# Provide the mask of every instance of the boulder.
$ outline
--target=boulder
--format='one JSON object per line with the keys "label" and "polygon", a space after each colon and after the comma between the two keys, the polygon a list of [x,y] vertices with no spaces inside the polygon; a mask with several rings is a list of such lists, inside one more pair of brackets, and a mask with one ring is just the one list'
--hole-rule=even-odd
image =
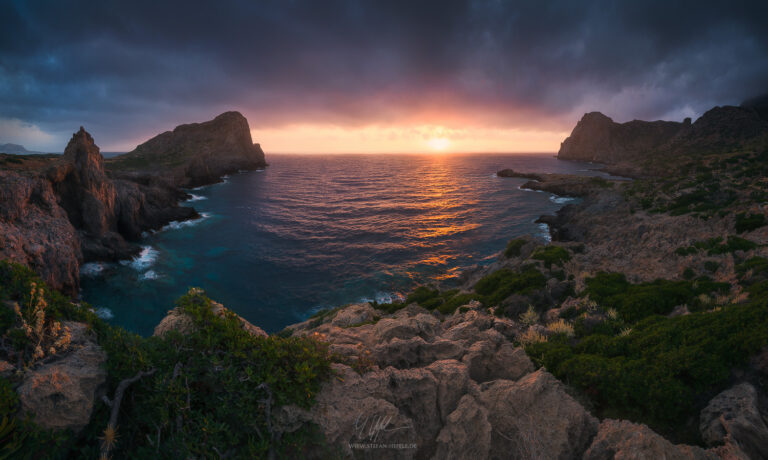
{"label": "boulder", "polygon": [[44,428],[55,429],[71,429],[77,433],[88,424],[95,402],[104,388],[107,374],[104,368],[106,354],[86,332],[86,326],[81,323],[65,322],[64,326],[69,327],[72,338],[70,349],[61,353],[61,357],[26,372],[18,391],[21,414],[33,414],[35,423]]}
{"label": "boulder", "polygon": [[607,419],[600,423],[597,433],[591,444],[583,456],[584,460],[630,460],[653,459],[678,460],[713,460],[721,458],[713,452],[706,451],[698,447],[682,445],[674,445],[653,431],[645,425],[638,425],[625,420],[615,420]]}
{"label": "boulder", "polygon": [[497,380],[481,385],[479,399],[489,412],[488,419],[493,427],[490,454],[491,458],[548,459],[565,459],[578,458],[587,448],[598,427],[598,420],[589,414],[582,406],[566,393],[563,386],[554,376],[543,370],[539,370],[526,376],[515,382],[507,380]]}
{"label": "boulder", "polygon": [[758,403],[758,394],[755,388],[749,383],[741,383],[716,395],[700,413],[700,429],[703,440],[709,445],[716,445],[724,443],[733,443],[752,459],[768,459],[768,427],[765,414],[761,414]]}
{"label": "boulder", "polygon": [[446,423],[438,435],[436,452],[433,459],[437,460],[482,459],[489,458],[492,427],[488,420],[488,411],[470,395],[464,395],[460,401],[457,408],[448,416]]}
{"label": "boulder", "polygon": [[513,344],[506,342],[497,347],[494,343],[484,340],[473,343],[462,360],[468,367],[470,377],[478,383],[499,379],[516,380],[529,373],[534,371],[534,366],[522,348],[516,348]]}
{"label": "boulder", "polygon": [[331,321],[332,326],[345,327],[350,327],[373,321],[378,316],[375,309],[368,303],[364,303],[362,304],[356,304],[348,306],[342,309],[335,315]]}

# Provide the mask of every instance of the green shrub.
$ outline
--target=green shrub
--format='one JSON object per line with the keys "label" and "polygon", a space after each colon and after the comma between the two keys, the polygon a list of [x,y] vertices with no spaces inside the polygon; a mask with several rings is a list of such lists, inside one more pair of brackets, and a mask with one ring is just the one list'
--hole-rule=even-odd
{"label": "green shrub", "polygon": [[528,266],[521,271],[514,271],[506,268],[498,270],[486,276],[478,281],[474,287],[476,293],[480,295],[479,300],[487,307],[498,305],[502,301],[513,294],[519,294],[523,295],[530,294],[545,287],[547,279],[543,274],[533,267]]}
{"label": "green shrub", "polygon": [[712,272],[716,272],[719,267],[719,262],[709,260],[704,262],[704,267],[707,271]]}
{"label": "green shrub", "polygon": [[701,277],[694,280],[678,281],[660,280],[632,285],[628,282],[623,274],[600,272],[595,277],[587,279],[584,293],[601,305],[615,307],[622,319],[628,322],[634,322],[652,315],[664,315],[670,313],[675,306],[685,304],[695,308],[699,303],[697,296],[712,292],[727,292],[730,287],[728,283],[715,283],[705,277]]}
{"label": "green shrub", "polygon": [[732,367],[743,365],[750,356],[768,344],[768,306],[764,298],[745,306],[732,306],[720,311],[696,313],[675,318],[651,317],[633,325],[631,335],[592,335],[574,345],[551,341],[527,346],[526,350],[538,365],[544,366],[562,380],[580,389],[592,399],[601,413],[650,424],[652,428],[662,431],[673,431],[689,418],[697,414],[706,398],[700,397],[712,394],[726,385]]}
{"label": "green shrub", "polygon": [[571,255],[568,250],[560,246],[548,245],[549,246],[540,247],[535,250],[531,256],[532,259],[541,260],[547,268],[551,268],[552,265],[561,265],[571,259]]}
{"label": "green shrub", "polygon": [[509,241],[506,247],[504,254],[506,258],[508,258],[520,256],[521,252],[521,248],[525,245],[527,241],[521,238],[517,238]]}
{"label": "green shrub", "polygon": [[468,304],[470,301],[478,299],[477,295],[470,293],[460,293],[457,289],[441,292],[437,289],[420,286],[407,296],[406,304],[414,302],[429,310],[436,310],[444,314],[452,314],[458,307]]}
{"label": "green shrub", "polygon": [[691,267],[687,267],[684,271],[682,275],[684,279],[689,280],[694,278],[695,277],[695,273],[693,269]]}

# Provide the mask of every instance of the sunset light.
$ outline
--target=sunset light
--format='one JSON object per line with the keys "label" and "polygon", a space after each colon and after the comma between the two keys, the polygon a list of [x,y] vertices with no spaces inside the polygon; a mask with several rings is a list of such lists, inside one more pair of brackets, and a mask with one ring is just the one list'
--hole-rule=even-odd
{"label": "sunset light", "polygon": [[442,137],[432,138],[427,142],[430,148],[435,151],[445,151],[450,145],[450,140],[446,138]]}

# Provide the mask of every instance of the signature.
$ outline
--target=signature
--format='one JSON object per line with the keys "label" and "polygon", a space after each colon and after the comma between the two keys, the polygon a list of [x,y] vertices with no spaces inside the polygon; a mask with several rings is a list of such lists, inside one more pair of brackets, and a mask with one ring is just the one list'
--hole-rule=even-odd
{"label": "signature", "polygon": [[382,415],[368,415],[360,413],[354,423],[355,433],[360,440],[368,439],[371,442],[377,442],[380,434],[384,432],[388,433],[402,430],[409,429],[411,425],[407,425],[399,427],[390,427],[392,420],[392,416]]}

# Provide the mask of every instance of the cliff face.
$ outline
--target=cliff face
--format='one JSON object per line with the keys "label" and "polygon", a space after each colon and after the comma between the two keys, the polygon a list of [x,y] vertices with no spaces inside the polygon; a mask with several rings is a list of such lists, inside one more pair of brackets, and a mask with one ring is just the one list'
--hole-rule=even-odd
{"label": "cliff face", "polygon": [[741,107],[726,106],[712,108],[692,124],[688,118],[683,122],[658,121],[650,122],[637,120],[625,123],[617,123],[600,112],[586,113],[577,124],[569,137],[564,140],[558,154],[559,159],[582,161],[592,161],[612,165],[639,165],[650,156],[677,155],[696,152],[704,149],[709,152],[742,147],[754,141],[768,137],[768,121],[760,117],[758,111],[750,107]]}
{"label": "cliff face", "polygon": [[571,135],[561,145],[558,158],[567,160],[586,161],[592,161],[611,164],[634,160],[650,150],[657,149],[690,126],[690,119],[683,123],[660,121],[649,122],[637,120],[622,124],[616,122],[599,112],[586,113],[575,127]]}
{"label": "cliff face", "polygon": [[110,161],[109,168],[119,174],[131,173],[154,174],[158,167],[166,168],[163,173],[175,186],[190,187],[217,182],[221,176],[242,170],[251,170],[266,166],[264,153],[259,145],[253,143],[248,123],[245,117],[238,112],[226,112],[207,122],[181,125],[170,131],[161,134],[138,146],[135,150]]}

